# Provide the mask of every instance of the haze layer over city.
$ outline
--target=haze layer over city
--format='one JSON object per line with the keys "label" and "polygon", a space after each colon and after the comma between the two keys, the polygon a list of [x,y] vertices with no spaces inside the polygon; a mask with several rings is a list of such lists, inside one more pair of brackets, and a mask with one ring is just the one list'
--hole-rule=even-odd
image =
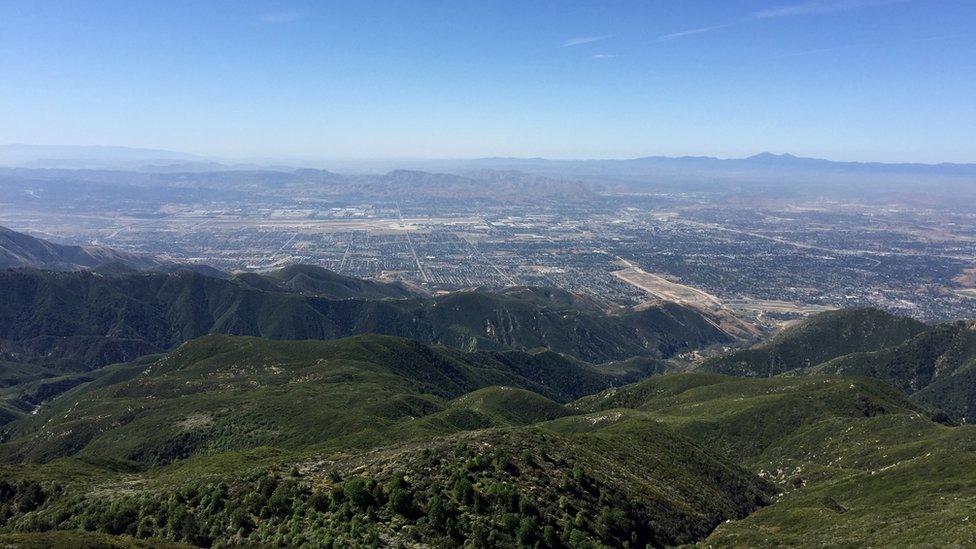
{"label": "haze layer over city", "polygon": [[[872,306],[929,320],[964,318],[976,312],[973,257],[976,253],[976,202],[968,181],[976,167],[914,167],[831,164],[783,156],[761,155],[743,160],[655,159],[606,162],[488,160],[441,162],[373,175],[343,175],[317,170],[186,171],[194,166],[163,166],[148,172],[88,170],[6,169],[0,176],[4,197],[0,225],[67,244],[104,246],[214,267],[228,272],[269,270],[295,263],[313,263],[341,274],[406,283],[429,292],[524,285],[554,286],[589,295],[610,305],[629,306],[656,299],[687,299],[704,306],[719,304],[743,315],[786,319],[829,308]],[[910,189],[924,179],[924,194]]]}

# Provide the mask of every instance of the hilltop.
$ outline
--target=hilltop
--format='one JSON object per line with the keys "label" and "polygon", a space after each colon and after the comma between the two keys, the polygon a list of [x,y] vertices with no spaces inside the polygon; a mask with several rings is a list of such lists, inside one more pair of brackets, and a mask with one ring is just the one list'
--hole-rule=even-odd
{"label": "hilltop", "polygon": [[345,276],[314,265],[293,264],[279,269],[261,273],[239,273],[233,276],[233,280],[255,289],[272,292],[291,292],[333,299],[375,299],[417,297],[417,294],[399,283],[385,283]]}
{"label": "hilltop", "polygon": [[769,341],[750,348],[707,360],[698,366],[698,370],[748,376],[838,374],[866,376],[884,381],[911,396],[914,401],[944,413],[955,419],[968,421],[976,419],[976,384],[972,383],[976,361],[976,331],[972,322],[953,322],[929,326],[909,318],[899,317],[871,309],[834,311],[817,315],[783,331]]}
{"label": "hilltop", "polygon": [[955,418],[968,421],[976,419],[976,345],[976,326],[971,322],[954,322],[936,326],[898,345],[872,352],[854,353],[836,358],[813,367],[813,372],[861,375],[881,379],[907,393],[916,401],[932,408],[943,411]]}

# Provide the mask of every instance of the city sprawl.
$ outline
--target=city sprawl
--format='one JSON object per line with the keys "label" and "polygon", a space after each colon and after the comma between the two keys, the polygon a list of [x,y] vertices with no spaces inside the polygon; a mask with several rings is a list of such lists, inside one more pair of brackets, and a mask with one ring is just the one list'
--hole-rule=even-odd
{"label": "city sprawl", "polygon": [[273,189],[242,183],[238,190],[231,171],[218,190],[208,193],[205,179],[198,188],[186,185],[163,192],[93,192],[83,199],[57,193],[49,179],[30,187],[30,179],[19,178],[0,202],[0,224],[65,243],[104,246],[208,265],[227,271],[262,271],[294,263],[315,264],[345,275],[403,282],[430,292],[477,287],[555,286],[596,298],[608,306],[630,306],[654,299],[717,303],[741,316],[776,322],[827,309],[871,306],[928,320],[944,320],[976,314],[976,216],[963,210],[952,212],[911,205],[815,198],[739,203],[724,192],[658,190],[622,191],[597,187],[583,200],[553,192],[533,200],[513,201],[431,195],[365,196],[333,189],[320,193],[309,185]]}

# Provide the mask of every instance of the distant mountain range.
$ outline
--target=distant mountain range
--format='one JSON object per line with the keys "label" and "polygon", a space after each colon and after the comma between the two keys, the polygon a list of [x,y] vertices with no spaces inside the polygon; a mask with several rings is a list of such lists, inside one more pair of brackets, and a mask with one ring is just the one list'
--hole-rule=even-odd
{"label": "distant mountain range", "polygon": [[548,166],[555,169],[584,170],[602,169],[608,172],[618,172],[625,173],[630,170],[650,168],[719,171],[753,170],[762,171],[824,171],[849,173],[928,174],[970,176],[976,174],[976,163],[957,164],[953,163],[926,164],[922,163],[892,163],[835,161],[797,156],[790,154],[776,154],[765,152],[748,157],[727,159],[704,156],[686,156],[680,157],[652,156],[630,159],[608,160],[561,160],[506,158],[486,158],[471,161],[496,169],[505,168],[531,171],[532,168],[544,168]]}
{"label": "distant mountain range", "polygon": [[122,169],[157,172],[188,171],[289,171],[314,165],[354,166],[356,171],[439,170],[453,173],[483,169],[494,170],[516,170],[535,174],[549,172],[565,175],[617,175],[645,173],[651,168],[665,172],[730,172],[753,171],[764,172],[787,171],[874,174],[904,174],[970,177],[976,174],[976,163],[894,163],[838,161],[764,152],[743,158],[722,158],[706,156],[650,156],[627,159],[579,159],[555,160],[540,158],[496,157],[444,160],[429,159],[342,161],[287,160],[270,162],[228,163],[211,158],[167,150],[106,146],[71,146],[0,144],[0,166],[36,168],[89,169]]}
{"label": "distant mountain range", "polygon": [[[722,159],[710,157],[650,157],[622,160],[557,160],[496,158],[476,160],[457,165],[452,169],[477,168],[496,170],[515,170],[557,179],[572,179],[589,183],[602,192],[616,193],[671,192],[702,192],[728,194],[757,200],[806,199],[822,199],[944,208],[954,210],[967,208],[960,204],[976,202],[976,164],[941,164],[840,162],[782,154],[762,153],[742,159]],[[450,171],[450,166],[433,165],[432,168]]]}
{"label": "distant mountain range", "polygon": [[192,204],[215,201],[240,201],[288,191],[294,196],[334,197],[349,200],[427,200],[494,203],[595,202],[601,195],[658,192],[703,192],[734,196],[748,200],[825,199],[967,211],[976,198],[976,164],[901,164],[842,162],[764,153],[741,159],[654,156],[621,160],[559,160],[511,158],[440,160],[410,160],[330,163],[334,169],[349,169],[355,174],[276,163],[226,164],[203,158],[183,158],[165,151],[112,149],[103,158],[98,149],[83,148],[74,159],[51,160],[55,154],[73,152],[71,147],[41,148],[44,154],[31,161],[29,146],[0,146],[0,194],[11,207],[56,208],[76,203],[78,187],[84,187],[88,200],[131,201],[146,207],[168,203]]}
{"label": "distant mountain range", "polygon": [[162,163],[171,164],[176,163],[207,162],[204,158],[190,154],[166,150],[110,146],[74,146],[11,144],[2,144],[0,148],[0,166],[14,166],[44,168],[102,168],[111,166],[132,168],[145,165]]}
{"label": "distant mountain range", "polygon": [[0,168],[0,189],[7,204],[35,206],[39,201],[49,206],[76,202],[79,188],[84,188],[88,200],[130,200],[142,203],[167,202],[190,203],[214,200],[240,200],[265,193],[279,193],[283,190],[349,199],[376,200],[394,200],[428,198],[441,200],[480,201],[506,203],[556,199],[567,201],[595,199],[593,186],[574,179],[556,178],[513,171],[472,170],[461,173],[445,173],[398,169],[382,174],[355,175],[341,174],[319,169],[233,170],[222,167],[220,171],[147,171],[117,170]]}

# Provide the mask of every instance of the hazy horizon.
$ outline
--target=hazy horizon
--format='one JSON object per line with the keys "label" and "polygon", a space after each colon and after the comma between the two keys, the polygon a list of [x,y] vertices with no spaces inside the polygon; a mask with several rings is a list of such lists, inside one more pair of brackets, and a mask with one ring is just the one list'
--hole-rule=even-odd
{"label": "hazy horizon", "polygon": [[[615,156],[591,157],[501,156],[451,156],[409,157],[296,155],[292,156],[260,156],[208,155],[191,151],[119,145],[81,145],[18,143],[0,143],[0,148],[7,147],[44,148],[84,151],[92,154],[91,159],[104,159],[96,155],[100,151],[124,151],[180,155],[184,157],[186,162],[210,162],[226,164],[232,168],[234,164],[247,165],[271,165],[277,163],[294,167],[315,167],[319,164],[332,162],[368,165],[372,163],[381,164],[464,161],[495,160],[574,162],[605,161],[627,161],[656,158],[677,159],[743,160],[770,155],[775,157],[805,160],[820,160],[837,163],[892,164],[913,164],[935,166],[945,164],[968,165],[976,164],[976,161],[941,161],[919,162],[906,160],[888,161],[865,160],[857,158],[847,159],[806,156],[789,151],[772,151],[764,150],[732,156],[705,153],[697,154],[660,154],[652,152],[630,157]],[[51,155],[40,159],[57,160],[74,160],[79,157]],[[4,161],[0,156],[0,167],[15,165]],[[165,158],[147,158],[147,160],[161,161]],[[173,158],[175,164],[181,159]]]}

